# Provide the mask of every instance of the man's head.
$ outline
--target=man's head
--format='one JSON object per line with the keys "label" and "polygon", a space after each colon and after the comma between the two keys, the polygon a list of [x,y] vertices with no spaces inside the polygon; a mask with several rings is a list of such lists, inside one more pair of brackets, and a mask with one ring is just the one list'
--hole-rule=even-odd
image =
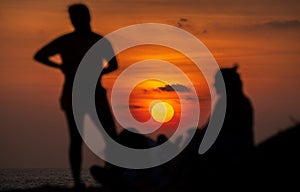
{"label": "man's head", "polygon": [[75,28],[75,30],[84,30],[88,28],[89,30],[90,26],[90,21],[91,19],[88,7],[86,5],[82,4],[74,4],[70,6],[69,5],[68,13],[69,11],[70,18],[72,23]]}

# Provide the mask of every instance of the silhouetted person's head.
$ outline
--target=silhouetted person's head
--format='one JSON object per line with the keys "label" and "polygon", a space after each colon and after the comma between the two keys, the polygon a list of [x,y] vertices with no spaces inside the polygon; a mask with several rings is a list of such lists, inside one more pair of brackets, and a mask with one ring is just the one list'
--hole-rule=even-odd
{"label": "silhouetted person's head", "polygon": [[119,137],[118,139],[119,143],[126,146],[131,148],[142,149],[148,148],[147,138],[145,136],[138,133],[137,133],[136,129],[132,128],[126,128],[128,129],[124,129],[119,135]]}
{"label": "silhouetted person's head", "polygon": [[164,143],[169,140],[168,139],[164,134],[163,134],[159,134],[161,135],[158,135],[157,140],[157,142],[159,145]]}
{"label": "silhouetted person's head", "polygon": [[235,66],[231,68],[221,68],[220,71],[218,71],[215,77],[215,87],[218,94],[222,94],[222,92],[220,86],[221,78],[223,77],[224,80],[227,97],[229,97],[242,94],[242,82],[240,78],[240,76],[237,72],[237,70],[238,66]]}
{"label": "silhouetted person's head", "polygon": [[69,11],[70,18],[73,25],[76,31],[89,31],[90,29],[90,21],[91,19],[89,10],[87,6],[83,4],[74,4],[70,6],[69,5],[68,13]]}

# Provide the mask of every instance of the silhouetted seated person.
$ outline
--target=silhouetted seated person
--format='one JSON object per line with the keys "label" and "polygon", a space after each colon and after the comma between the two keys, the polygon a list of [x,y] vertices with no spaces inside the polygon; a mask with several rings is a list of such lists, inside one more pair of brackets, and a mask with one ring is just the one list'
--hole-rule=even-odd
{"label": "silhouetted seated person", "polygon": [[[215,88],[220,97],[215,107],[214,112],[218,111],[220,102],[225,99],[224,92],[220,90],[221,74],[224,80],[226,91],[226,113],[222,128],[215,142],[207,153],[209,160],[210,167],[209,168],[210,173],[215,174],[210,177],[222,180],[241,179],[241,175],[246,174],[248,165],[247,165],[246,161],[250,161],[254,148],[253,123],[253,111],[252,106],[249,100],[245,95],[243,91],[243,85],[240,76],[237,72],[237,66],[231,68],[223,68],[219,71],[217,73],[215,77]],[[227,185],[236,185],[231,183]]]}
{"label": "silhouetted seated person", "polygon": [[[178,170],[181,169],[177,163],[177,158],[175,157],[174,159],[167,162],[157,167],[160,169],[159,182],[158,191],[165,191],[171,187],[169,186],[174,186],[174,183],[172,182],[177,182],[177,181],[182,179],[177,176],[180,175]],[[182,137],[179,137],[173,142],[170,140],[163,134],[159,134],[157,137],[157,145],[168,144],[169,148],[168,150],[172,150],[175,154],[179,149],[179,145],[182,140]],[[162,151],[161,156],[165,155],[165,153],[166,152]],[[184,164],[179,164],[182,165]]]}
{"label": "silhouetted seated person", "polygon": [[[83,57],[90,48],[99,40],[103,38],[102,36],[93,32],[90,25],[90,14],[88,8],[82,4],[75,4],[70,6],[68,10],[72,24],[76,31],[64,35],[54,40],[42,48],[35,54],[34,59],[48,66],[59,69],[63,72],[65,79],[61,99],[61,107],[65,112],[69,128],[70,138],[70,142],[69,157],[75,186],[80,188],[84,186],[80,177],[82,157],[82,139],[79,133],[74,120],[72,108],[72,90],[74,78],[78,67]],[[95,95],[96,101],[95,101],[99,119],[102,123],[103,126],[111,137],[116,137],[115,126],[106,96],[106,91],[101,84],[101,79],[102,75],[109,73],[117,69],[118,66],[116,58],[112,58],[108,63],[107,67],[104,68],[99,78],[99,82],[98,82]],[[50,57],[58,54],[62,58],[62,63],[57,63],[51,60]],[[102,60],[99,60],[99,68],[101,70]],[[113,50],[110,46],[107,51],[113,53]],[[103,54],[104,60],[108,60]]]}
{"label": "silhouetted seated person", "polygon": [[[206,127],[202,129],[197,130],[193,138],[189,144],[176,159],[176,173],[171,173],[170,177],[173,177],[172,182],[177,185],[174,191],[197,191],[204,188],[210,189],[217,187],[216,182],[221,182],[226,183],[227,187],[235,186],[238,178],[243,179],[242,175],[244,175],[248,173],[246,162],[250,160],[254,148],[253,129],[253,111],[251,103],[244,93],[241,79],[237,71],[237,67],[231,68],[223,68],[215,75],[215,88],[220,97],[212,113],[218,112],[220,107],[220,102],[226,98],[227,103],[225,119],[221,130],[215,142],[209,150],[205,154],[199,155],[198,150],[206,129]],[[226,93],[226,97],[223,94],[220,88],[221,75],[222,75],[225,83]]]}
{"label": "silhouetted seated person", "polygon": [[[204,171],[206,167],[205,163],[206,158],[203,157],[206,155],[199,155],[198,151],[201,141],[203,137],[204,133],[203,129],[196,129],[196,131],[190,142],[182,152],[168,163],[170,167],[170,170],[168,176],[168,180],[162,191],[163,192],[181,192],[188,191],[190,192],[195,191],[199,191],[203,188],[206,177],[206,172]],[[187,134],[192,134],[194,131],[187,130]]]}
{"label": "silhouetted seated person", "polygon": [[[132,169],[124,168],[112,165],[103,167],[99,166],[93,166],[91,169],[91,173],[95,180],[102,184],[107,188],[113,191],[119,192],[120,191],[132,192],[139,191],[147,191],[156,187],[158,182],[160,172],[156,168],[142,169]],[[141,149],[145,149],[150,148],[155,146],[157,144],[153,140],[141,134],[136,133],[132,128],[128,128],[130,129],[125,129],[118,135],[117,140],[121,145],[126,146],[130,148]],[[150,153],[148,158],[151,158]]]}

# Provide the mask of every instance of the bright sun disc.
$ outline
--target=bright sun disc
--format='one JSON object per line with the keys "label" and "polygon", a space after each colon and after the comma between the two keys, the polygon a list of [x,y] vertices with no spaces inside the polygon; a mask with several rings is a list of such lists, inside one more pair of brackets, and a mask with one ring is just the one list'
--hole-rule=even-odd
{"label": "bright sun disc", "polygon": [[165,123],[169,121],[173,118],[174,114],[174,110],[172,106],[168,103],[166,102],[156,101],[149,107],[151,107],[150,110],[151,115],[154,120],[161,123]]}

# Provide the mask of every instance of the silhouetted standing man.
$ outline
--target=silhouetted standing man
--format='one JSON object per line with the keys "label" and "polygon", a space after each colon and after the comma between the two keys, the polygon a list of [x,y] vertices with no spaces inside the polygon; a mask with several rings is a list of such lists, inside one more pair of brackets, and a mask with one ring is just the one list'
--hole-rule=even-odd
{"label": "silhouetted standing man", "polygon": [[[100,35],[93,32],[90,26],[90,14],[88,8],[82,4],[75,4],[70,6],[68,10],[72,24],[75,29],[75,31],[59,37],[48,44],[38,51],[34,57],[34,59],[46,65],[59,69],[63,72],[65,79],[61,99],[61,107],[65,112],[68,123],[70,135],[70,144],[69,155],[73,178],[74,179],[75,187],[81,187],[85,186],[81,182],[80,176],[82,157],[82,139],[77,129],[74,119],[72,108],[72,87],[76,71],[83,57],[90,47],[103,37]],[[96,92],[96,101],[98,116],[104,128],[112,138],[116,136],[115,126],[106,96],[106,91],[101,84],[101,76],[116,70],[118,66],[116,58],[114,57],[109,61],[107,66],[103,69],[98,81]],[[49,59],[49,57],[57,54],[61,55],[62,60],[62,64],[55,63]],[[110,47],[110,52],[113,53],[112,47]],[[102,65],[102,60],[98,62]],[[102,59],[108,60],[106,57]]]}

